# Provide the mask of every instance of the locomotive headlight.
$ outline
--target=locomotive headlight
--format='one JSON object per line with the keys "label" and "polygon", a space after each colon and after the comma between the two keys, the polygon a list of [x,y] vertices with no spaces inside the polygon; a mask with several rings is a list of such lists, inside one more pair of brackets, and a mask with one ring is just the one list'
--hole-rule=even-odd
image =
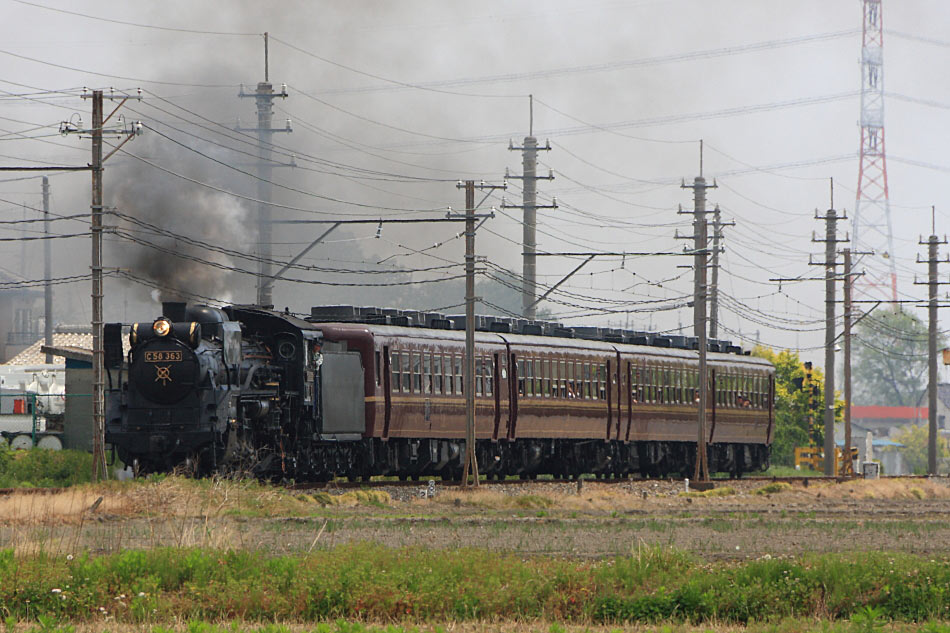
{"label": "locomotive headlight", "polygon": [[171,330],[171,325],[170,321],[164,318],[160,318],[153,323],[153,331],[157,336],[162,337],[166,336]]}

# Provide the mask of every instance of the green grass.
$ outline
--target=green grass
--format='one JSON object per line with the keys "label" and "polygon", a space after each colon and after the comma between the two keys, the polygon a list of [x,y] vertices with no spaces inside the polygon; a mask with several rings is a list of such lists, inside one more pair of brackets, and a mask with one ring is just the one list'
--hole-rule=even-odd
{"label": "green grass", "polygon": [[70,450],[55,451],[38,449],[22,451],[14,451],[0,444],[0,488],[27,487],[63,487],[91,481],[92,455],[84,451]]}
{"label": "green grass", "polygon": [[525,557],[470,549],[451,550],[394,549],[360,543],[303,555],[271,557],[259,552],[200,549],[162,549],[126,552],[98,557],[78,552],[75,557],[46,555],[17,556],[10,550],[0,552],[0,605],[10,618],[32,621],[99,621],[107,618],[130,623],[237,620],[314,622],[340,619],[418,623],[443,621],[528,620],[584,624],[717,622],[739,624],[797,618],[852,619],[874,614],[875,621],[918,622],[947,619],[950,609],[950,559],[934,560],[901,554],[869,553],[752,561],[743,563],[704,563],[683,552],[663,547],[637,547],[630,555],[593,562],[549,557]]}

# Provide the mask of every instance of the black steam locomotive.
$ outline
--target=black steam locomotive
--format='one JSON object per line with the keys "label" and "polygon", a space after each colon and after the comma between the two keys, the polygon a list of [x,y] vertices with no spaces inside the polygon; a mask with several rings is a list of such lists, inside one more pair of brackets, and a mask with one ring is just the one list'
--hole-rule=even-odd
{"label": "black steam locomotive", "polygon": [[224,309],[180,303],[164,303],[163,316],[151,323],[133,323],[129,335],[131,346],[127,364],[128,378],[122,376],[122,365],[109,350],[121,345],[121,328],[107,326],[105,343],[109,378],[107,397],[106,440],[116,448],[120,459],[143,472],[165,471],[190,462],[197,472],[206,473],[228,467],[249,467],[265,477],[295,473],[300,443],[311,434],[316,404],[314,387],[315,361],[312,351],[319,348],[319,334],[309,323],[276,312],[235,306]]}
{"label": "black steam locomotive", "polygon": [[[108,373],[106,439],[125,463],[136,465],[141,472],[164,471],[189,463],[198,474],[237,469],[271,479],[322,480],[338,475],[353,479],[381,475],[454,479],[460,477],[466,418],[463,393],[464,321],[460,317],[341,306],[316,308],[308,320],[256,306],[213,307],[166,302],[160,319],[131,327],[129,357],[122,362],[121,325],[107,325],[105,344]],[[480,472],[490,477],[595,474],[601,476],[689,474],[695,456],[698,355],[690,339],[593,328],[563,329],[552,324],[478,317],[475,350],[476,450]],[[749,356],[727,342],[712,341],[708,358],[709,469],[737,474],[767,468],[774,425],[774,369],[767,361]]]}

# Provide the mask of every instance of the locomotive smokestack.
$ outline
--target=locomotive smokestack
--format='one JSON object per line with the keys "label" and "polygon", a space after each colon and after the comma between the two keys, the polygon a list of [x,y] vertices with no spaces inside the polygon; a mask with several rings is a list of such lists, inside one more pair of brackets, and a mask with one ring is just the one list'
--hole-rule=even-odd
{"label": "locomotive smokestack", "polygon": [[162,303],[162,314],[174,323],[182,322],[185,321],[186,303],[184,302],[177,302],[167,301]]}

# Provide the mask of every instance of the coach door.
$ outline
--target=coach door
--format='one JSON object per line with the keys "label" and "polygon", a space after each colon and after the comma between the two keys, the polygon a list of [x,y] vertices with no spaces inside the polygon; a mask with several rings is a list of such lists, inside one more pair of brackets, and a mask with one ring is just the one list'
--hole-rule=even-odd
{"label": "coach door", "polygon": [[612,376],[612,382],[616,385],[615,396],[615,403],[616,423],[615,427],[616,431],[614,439],[619,440],[621,431],[622,421],[623,398],[622,395],[625,390],[622,369],[622,363],[619,349],[616,353],[616,364],[615,371]]}
{"label": "coach door", "polygon": [[[493,382],[494,404],[494,420],[492,436],[493,441],[497,440],[502,430],[507,430],[510,423],[509,396],[509,373],[507,367],[507,361],[508,355],[506,350],[493,353],[493,366],[494,370],[492,378]],[[505,427],[501,427],[504,421]]]}
{"label": "coach door", "polygon": [[510,347],[506,345],[506,349],[508,358],[508,392],[509,396],[508,417],[506,432],[506,439],[514,439],[516,431],[518,412],[519,380],[517,359],[515,353],[510,352]]}
{"label": "coach door", "polygon": [[391,369],[390,346],[384,346],[383,351],[383,375],[384,397],[384,425],[382,435],[384,439],[388,439],[390,426],[392,403],[391,397],[392,391],[391,378],[392,374]]}

